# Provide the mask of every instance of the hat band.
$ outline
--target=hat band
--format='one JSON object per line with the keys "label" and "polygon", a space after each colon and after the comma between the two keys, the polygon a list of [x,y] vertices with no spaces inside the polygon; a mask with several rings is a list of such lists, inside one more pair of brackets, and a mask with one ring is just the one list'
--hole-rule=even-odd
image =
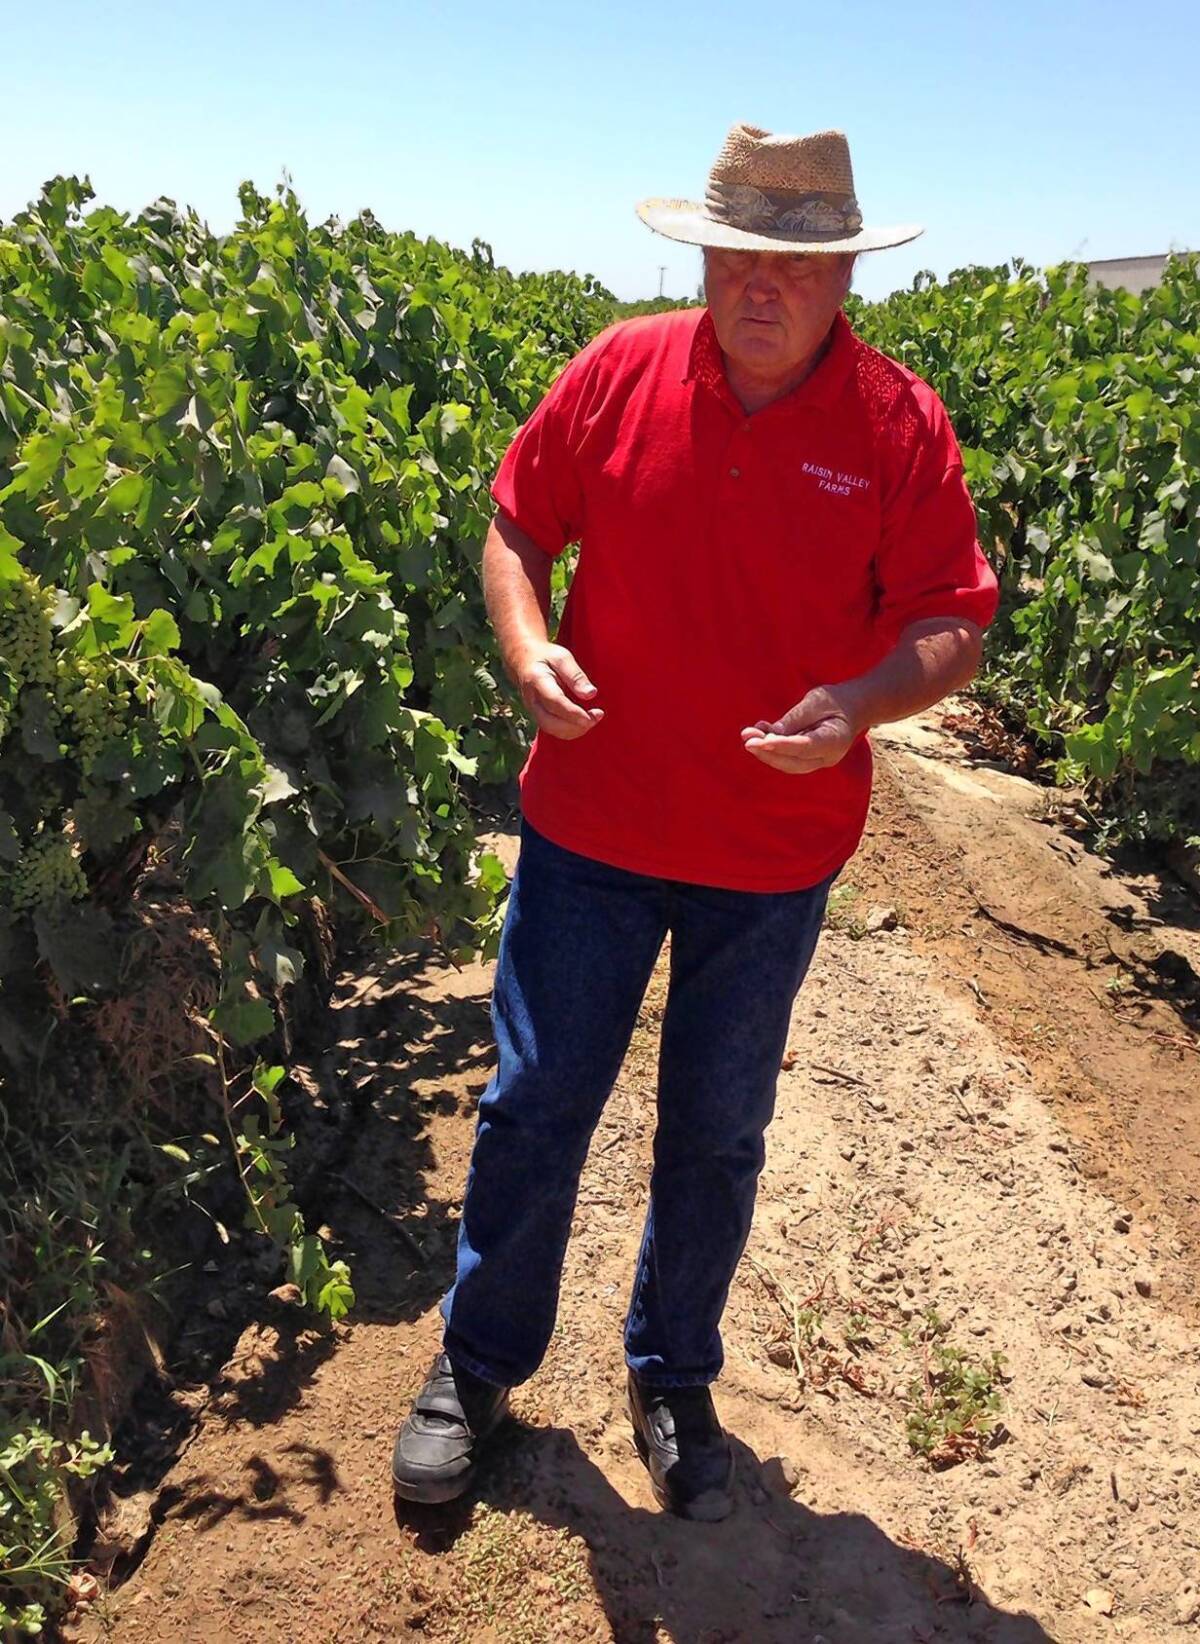
{"label": "hat band", "polygon": [[781,190],[764,191],[750,185],[726,183],[710,178],[706,193],[705,210],[713,220],[744,231],[814,240],[846,238],[858,233],[862,226],[862,218],[856,198],[851,194]]}

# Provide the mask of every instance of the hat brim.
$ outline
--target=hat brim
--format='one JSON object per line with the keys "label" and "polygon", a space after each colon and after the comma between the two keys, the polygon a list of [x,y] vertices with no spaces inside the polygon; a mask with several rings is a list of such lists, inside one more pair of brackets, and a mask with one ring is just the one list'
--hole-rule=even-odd
{"label": "hat brim", "polygon": [[674,199],[649,199],[635,207],[639,218],[656,233],[682,243],[738,250],[762,250],[811,254],[832,254],[881,250],[909,243],[924,233],[923,226],[911,225],[872,228],[865,226],[855,234],[839,240],[819,239],[799,239],[789,234],[773,234],[743,230],[717,221],[697,202]]}

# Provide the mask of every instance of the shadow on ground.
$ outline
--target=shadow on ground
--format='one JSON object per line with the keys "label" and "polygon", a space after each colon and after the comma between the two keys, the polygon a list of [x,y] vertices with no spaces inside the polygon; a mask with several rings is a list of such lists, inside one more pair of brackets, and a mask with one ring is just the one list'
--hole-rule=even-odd
{"label": "shadow on ground", "polygon": [[[736,1438],[737,1502],[734,1514],[722,1524],[693,1524],[626,1502],[566,1429],[532,1429],[513,1424],[484,1471],[476,1498],[490,1507],[578,1535],[587,1545],[594,1587],[617,1644],[734,1644],[824,1640],[826,1644],[927,1644],[954,1640],[993,1644],[1052,1644],[1051,1637],[1032,1616],[995,1609],[961,1566],[916,1547],[898,1544],[863,1514],[812,1510],[786,1492],[779,1458],[762,1459]],[[428,1555],[448,1552],[472,1523],[471,1499],[441,1509],[395,1506],[399,1531]]]}
{"label": "shadow on ground", "polygon": [[[429,1184],[437,1168],[431,1129],[440,1119],[470,1112],[486,1087],[494,1057],[489,1011],[489,977],[482,967],[436,972],[431,986],[428,954],[407,954],[390,959],[376,968],[365,996],[347,1007],[347,1030],[340,1047],[345,1079],[365,1094],[355,1136],[342,1164],[325,1184],[323,1217],[352,1269],[356,1294],[355,1318],[378,1323],[409,1323],[424,1315],[452,1281],[459,1201],[431,1196]],[[461,1170],[450,1175],[465,1184],[466,1155]],[[463,1143],[469,1143],[471,1128],[461,1130]]]}
{"label": "shadow on ground", "polygon": [[160,1520],[169,1514],[179,1521],[195,1522],[200,1530],[211,1531],[230,1516],[255,1521],[283,1518],[293,1523],[302,1523],[307,1515],[291,1504],[287,1494],[294,1488],[316,1493],[318,1505],[324,1506],[344,1488],[338,1476],[335,1459],[326,1449],[303,1443],[294,1443],[284,1446],[282,1467],[257,1454],[245,1462],[245,1485],[240,1491],[218,1490],[200,1475],[182,1479],[160,1493],[157,1506]]}
{"label": "shadow on ground", "polygon": [[[388,957],[343,979],[331,1015],[340,1041],[326,1056],[328,1067],[306,1081],[296,1068],[301,1145],[323,1160],[304,1208],[311,1224],[327,1228],[333,1253],[349,1260],[357,1297],[354,1320],[409,1324],[426,1315],[452,1280],[458,1204],[429,1193],[435,1164],[430,1122],[469,1109],[485,1087],[492,1057],[487,975],[480,967],[459,973],[422,951]],[[144,1558],[154,1530],[170,1512],[210,1527],[231,1515],[243,1519],[295,1518],[284,1487],[288,1482],[318,1482],[299,1468],[282,1481],[263,1473],[248,1477],[240,1493],[215,1493],[197,1477],[164,1484],[204,1413],[206,1420],[261,1429],[276,1425],[300,1402],[340,1339],[337,1331],[266,1292],[278,1281],[277,1258],[265,1247],[213,1270],[208,1289],[193,1297],[173,1334],[173,1349],[163,1372],[145,1379],[116,1437],[117,1453],[96,1536],[88,1525],[79,1543],[82,1554],[105,1548],[105,1564],[116,1580],[126,1579]]]}

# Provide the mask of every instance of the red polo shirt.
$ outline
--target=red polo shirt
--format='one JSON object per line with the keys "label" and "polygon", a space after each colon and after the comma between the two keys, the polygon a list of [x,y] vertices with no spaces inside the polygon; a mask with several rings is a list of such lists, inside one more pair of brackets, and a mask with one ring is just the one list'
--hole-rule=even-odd
{"label": "red polo shirt", "polygon": [[556,555],[574,541],[581,547],[559,635],[596,685],[605,720],[577,741],[538,736],[522,778],[522,807],[533,827],[564,848],[637,873],[740,890],[778,892],[813,886],[849,859],[860,840],[871,796],[871,753],[864,735],[837,766],[801,776],[773,770],[744,750],[739,733],[746,724],[779,718],[813,686],[843,681],[875,666],[909,622],[935,616],[961,616],[985,626],[995,613],[997,583],[980,550],[956,441],[939,397],[910,371],[861,342],[841,315],[822,363],[795,391],[748,417],[731,391],[710,316],[695,309],[630,321],[604,332],[571,362],[509,448],[492,491],[497,504],[545,553]]}

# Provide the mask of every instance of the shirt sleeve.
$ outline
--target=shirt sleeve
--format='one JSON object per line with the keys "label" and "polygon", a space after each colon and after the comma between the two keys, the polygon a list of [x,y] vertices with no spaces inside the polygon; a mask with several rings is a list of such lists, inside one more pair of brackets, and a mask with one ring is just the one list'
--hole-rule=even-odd
{"label": "shirt sleeve", "polygon": [[504,457],[490,492],[499,509],[548,555],[556,556],[581,536],[584,510],[578,450],[595,378],[595,363],[602,337],[594,340],[569,362],[531,416],[518,431]]}
{"label": "shirt sleeve", "polygon": [[944,409],[936,398],[919,422],[919,432],[910,448],[908,468],[885,502],[880,545],[876,565],[879,591],[876,621],[882,637],[892,646],[908,624],[934,617],[961,617],[985,628],[994,617],[998,601],[998,582],[978,543],[975,512],[965,480],[959,448]]}

